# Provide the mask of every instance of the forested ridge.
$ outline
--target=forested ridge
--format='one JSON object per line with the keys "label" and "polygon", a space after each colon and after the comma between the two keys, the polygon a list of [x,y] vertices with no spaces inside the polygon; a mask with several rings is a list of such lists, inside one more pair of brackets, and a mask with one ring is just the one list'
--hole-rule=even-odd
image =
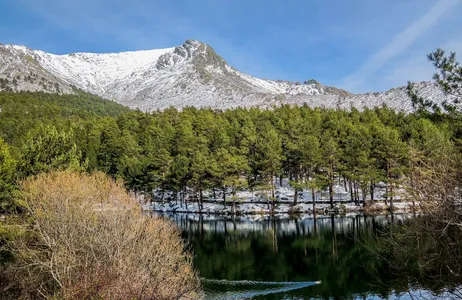
{"label": "forested ridge", "polygon": [[[351,198],[357,205],[366,204],[365,200],[372,200],[377,182],[386,182],[387,190],[386,198],[391,205],[397,186],[410,186],[423,158],[441,159],[460,155],[462,124],[459,119],[443,114],[403,114],[385,106],[361,111],[353,108],[349,111],[293,106],[275,107],[269,110],[239,108],[225,111],[190,107],[179,111],[174,108],[148,113],[128,109],[113,102],[86,95],[69,96],[40,93],[0,93],[0,169],[4,170],[0,179],[2,204],[3,210],[10,206],[16,181],[43,172],[68,168],[84,171],[100,170],[115,178],[123,180],[127,189],[150,196],[153,190],[173,191],[181,199],[186,190],[193,191],[201,203],[204,191],[211,189],[223,191],[224,200],[244,188],[262,192],[270,200],[275,200],[275,178],[289,178],[291,186],[297,190],[327,191],[332,205],[334,182],[342,182],[351,193]],[[297,202],[298,192],[292,201]]]}
{"label": "forested ridge", "polygon": [[129,112],[128,108],[109,100],[105,100],[93,95],[81,92],[77,95],[64,95],[45,93],[40,93],[24,92],[14,93],[0,92],[0,104],[1,130],[0,137],[12,145],[20,147],[21,141],[28,131],[33,131],[43,125],[52,125],[59,129],[66,129],[70,128],[70,123],[77,122],[84,120],[88,121],[105,116],[116,116],[122,113]]}

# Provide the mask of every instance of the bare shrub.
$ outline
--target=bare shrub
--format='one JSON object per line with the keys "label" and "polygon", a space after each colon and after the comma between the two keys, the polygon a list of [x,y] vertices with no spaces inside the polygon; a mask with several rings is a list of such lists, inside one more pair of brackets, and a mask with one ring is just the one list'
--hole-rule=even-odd
{"label": "bare shrub", "polygon": [[444,295],[449,294],[451,299],[462,299],[460,284],[462,280],[462,207],[461,157],[459,153],[450,147],[442,145],[432,148],[432,153],[423,153],[413,149],[411,155],[410,176],[408,186],[408,197],[420,205],[423,215],[413,220],[408,226],[394,228],[389,238],[385,241],[386,259],[397,276],[397,278],[408,277],[420,278],[419,281],[423,288],[428,289],[437,297],[446,299]]}
{"label": "bare shrub", "polygon": [[451,228],[462,233],[462,204],[461,159],[460,155],[455,152],[453,148],[440,146],[430,155],[422,153],[414,149],[411,152],[411,172],[409,182],[407,189],[409,198],[415,202],[420,204],[421,208],[432,227],[426,229],[438,231],[437,235],[443,235],[447,230]]}
{"label": "bare shrub", "polygon": [[185,252],[179,230],[171,223],[165,220],[148,218],[143,215],[139,206],[122,188],[102,173],[96,173],[91,175],[67,172],[55,172],[37,176],[22,183],[23,194],[33,220],[29,227],[31,234],[15,240],[9,246],[17,260],[10,273],[21,286],[25,298],[48,298],[55,297],[69,299],[180,299],[198,298],[200,289],[199,279],[192,267],[191,256]]}

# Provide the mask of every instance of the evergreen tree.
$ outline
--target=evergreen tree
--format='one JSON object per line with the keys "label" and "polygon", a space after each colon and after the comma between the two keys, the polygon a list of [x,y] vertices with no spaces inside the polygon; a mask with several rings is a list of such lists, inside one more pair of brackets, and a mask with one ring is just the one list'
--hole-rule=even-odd
{"label": "evergreen tree", "polygon": [[16,189],[15,179],[16,175],[16,162],[12,156],[11,156],[9,147],[4,140],[0,138],[0,213],[7,212],[13,208],[13,204],[14,192]]}
{"label": "evergreen tree", "polygon": [[312,135],[307,135],[302,137],[300,141],[301,157],[301,165],[303,172],[303,181],[302,185],[304,188],[308,188],[311,193],[312,197],[313,205],[313,212],[317,211],[315,207],[316,197],[316,193],[321,187],[319,175],[319,167],[322,161],[322,154],[320,145],[319,140],[316,136]]}
{"label": "evergreen tree", "polygon": [[278,133],[272,125],[266,120],[258,133],[256,145],[257,163],[262,182],[262,183],[270,188],[270,196],[272,203],[272,207],[274,210],[275,200],[275,178],[281,170],[283,157],[282,150],[282,141]]}
{"label": "evergreen tree", "polygon": [[330,205],[333,210],[334,206],[334,199],[333,201],[334,194],[333,185],[334,187],[336,173],[339,167],[340,149],[339,151],[338,145],[335,141],[331,136],[325,136],[321,147],[323,156],[323,160],[322,165],[324,182],[328,189],[329,195]]}
{"label": "evergreen tree", "polygon": [[439,48],[434,52],[428,54],[428,58],[435,68],[437,72],[432,76],[436,83],[445,94],[452,96],[452,101],[444,101],[441,106],[429,99],[424,98],[415,91],[414,83],[409,82],[407,88],[408,94],[412,100],[414,108],[419,112],[434,112],[438,114],[443,110],[447,113],[452,114],[458,114],[462,113],[462,108],[460,104],[462,100],[462,67],[457,60],[455,52],[451,52],[448,56],[444,50]]}
{"label": "evergreen tree", "polygon": [[46,126],[35,133],[30,132],[27,136],[26,140],[21,149],[21,158],[19,164],[19,173],[22,178],[53,170],[58,170],[69,169],[82,171],[86,169],[86,162],[82,160],[81,152],[77,148],[74,142],[72,132],[58,131],[54,126]]}
{"label": "evergreen tree", "polygon": [[406,158],[408,154],[408,150],[407,146],[400,138],[397,130],[385,127],[380,127],[378,132],[379,140],[376,150],[381,158],[382,162],[382,167],[385,172],[385,177],[387,186],[386,191],[385,199],[390,201],[390,209],[393,210],[393,197],[397,186],[401,181],[402,177],[405,173],[406,162]]}
{"label": "evergreen tree", "polygon": [[217,151],[215,160],[217,169],[215,175],[218,181],[219,186],[222,190],[223,194],[223,203],[226,208],[226,196],[228,189],[231,190],[231,194],[233,202],[233,209],[235,209],[235,198],[237,190],[243,188],[247,186],[246,175],[249,169],[246,159],[243,156],[236,154],[237,150],[236,148],[231,148],[231,152],[224,148],[221,148]]}

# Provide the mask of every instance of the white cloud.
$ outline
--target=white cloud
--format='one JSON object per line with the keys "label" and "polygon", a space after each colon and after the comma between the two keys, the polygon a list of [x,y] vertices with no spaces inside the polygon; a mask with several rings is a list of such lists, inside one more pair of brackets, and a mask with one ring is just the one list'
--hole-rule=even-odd
{"label": "white cloud", "polygon": [[[342,87],[348,90],[353,91],[361,90],[368,79],[370,75],[378,71],[389,62],[389,60],[402,53],[407,49],[423,34],[431,27],[438,22],[443,15],[451,9],[462,2],[461,0],[439,0],[431,7],[427,13],[417,20],[403,31],[396,35],[388,44],[375,54],[358,70],[342,80]],[[416,66],[418,59],[405,68],[408,70],[402,70],[403,74],[410,72],[411,68]],[[421,67],[426,70],[427,68]]]}

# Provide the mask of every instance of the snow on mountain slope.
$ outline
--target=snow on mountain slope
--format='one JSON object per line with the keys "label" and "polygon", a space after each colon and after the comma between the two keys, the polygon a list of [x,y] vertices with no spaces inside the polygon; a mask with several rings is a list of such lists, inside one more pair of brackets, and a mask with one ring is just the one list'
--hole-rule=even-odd
{"label": "snow on mountain slope", "polygon": [[162,55],[174,49],[165,49],[142,51],[105,54],[96,54],[78,53],[62,56],[50,54],[40,51],[36,52],[39,58],[39,61],[45,69],[68,82],[76,85],[93,93],[102,94],[106,93],[105,89],[113,82],[124,81],[130,80],[148,70],[151,65],[156,63],[158,58]]}
{"label": "snow on mountain slope", "polygon": [[[66,93],[72,93],[76,88],[108,98],[130,107],[149,111],[174,106],[180,108],[186,106],[209,107],[222,109],[243,106],[247,107],[252,106],[268,107],[286,103],[299,105],[305,103],[311,106],[320,106],[336,108],[369,107],[385,104],[389,106],[408,111],[412,107],[404,88],[393,89],[383,93],[372,93],[356,95],[340,89],[322,85],[314,80],[298,83],[286,81],[275,81],[256,78],[238,71],[227,64],[210,46],[194,40],[188,40],[183,45],[173,48],[104,54],[82,53],[74,53],[66,55],[56,55],[15,45],[0,45],[0,90],[27,90]],[[445,97],[432,83],[421,83],[419,87],[423,93],[433,98]]]}

